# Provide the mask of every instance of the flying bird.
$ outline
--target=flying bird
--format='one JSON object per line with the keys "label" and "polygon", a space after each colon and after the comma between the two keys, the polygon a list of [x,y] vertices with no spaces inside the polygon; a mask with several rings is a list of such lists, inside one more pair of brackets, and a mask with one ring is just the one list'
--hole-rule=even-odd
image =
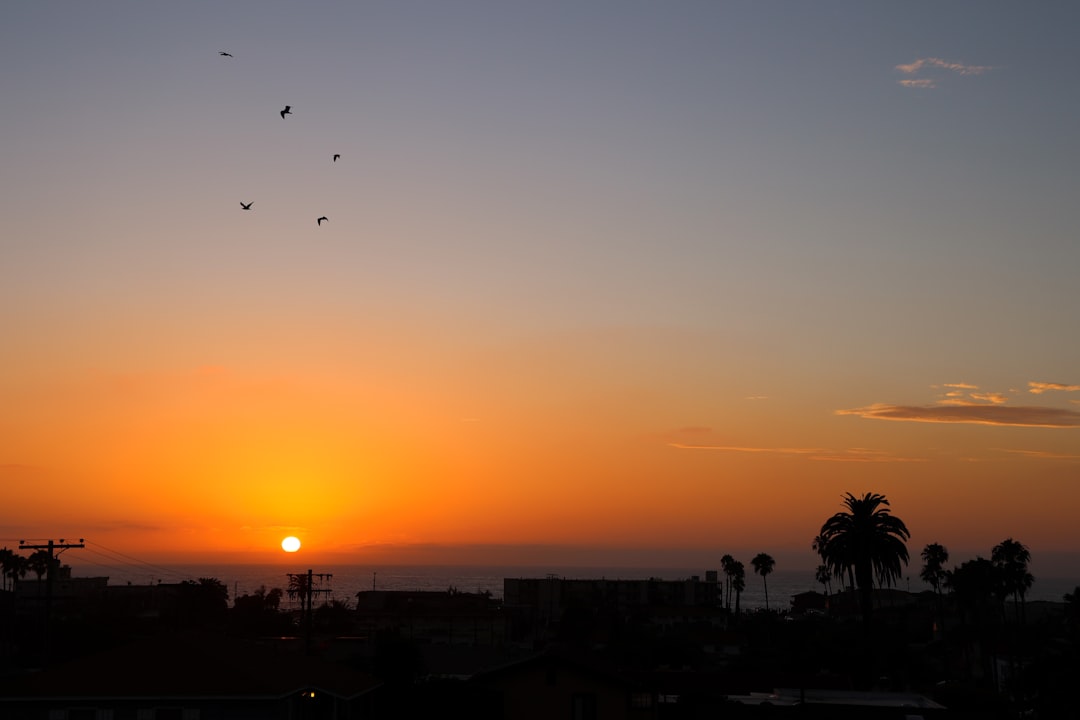
{"label": "flying bird", "polygon": [[286,105],[284,109],[280,113],[282,118],[284,119],[287,114],[292,114],[291,111],[291,107],[290,105]]}
{"label": "flying bird", "polygon": [[333,157],[333,161],[335,162],[340,158],[340,154],[334,154]]}
{"label": "flying bird", "polygon": [[328,221],[328,219],[326,216],[322,216],[317,219],[317,223],[320,227],[323,221]]}
{"label": "flying bird", "polygon": [[243,210],[250,210],[253,203],[254,202],[250,202],[246,204],[241,201],[240,203],[241,205]]}
{"label": "flying bird", "polygon": [[225,51],[220,51],[218,55],[228,57],[232,57],[234,56]]}

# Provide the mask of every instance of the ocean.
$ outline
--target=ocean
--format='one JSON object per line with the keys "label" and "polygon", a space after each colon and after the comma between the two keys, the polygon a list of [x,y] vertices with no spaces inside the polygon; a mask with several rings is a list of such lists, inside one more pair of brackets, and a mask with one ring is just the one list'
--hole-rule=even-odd
{"label": "ocean", "polygon": [[[77,577],[106,576],[110,585],[170,583],[214,577],[227,586],[231,601],[239,596],[252,593],[261,587],[288,589],[289,574],[330,574],[319,586],[330,591],[322,597],[355,605],[357,592],[371,590],[403,590],[442,591],[452,588],[464,592],[490,592],[494,597],[502,598],[504,578],[541,578],[553,576],[569,579],[643,579],[682,580],[697,576],[704,581],[708,568],[697,569],[665,567],[584,567],[429,565],[348,565],[291,568],[280,565],[238,564],[212,565],[153,565],[136,563],[109,565],[95,563],[80,567],[73,563],[72,576]],[[793,595],[812,590],[821,592],[823,588],[810,571],[776,570],[767,577],[769,608],[788,609]],[[1028,601],[1062,601],[1063,595],[1080,585],[1080,578],[1038,578],[1027,596]],[[766,608],[765,586],[760,575],[748,574],[739,605],[746,610]],[[914,592],[930,589],[915,576],[904,578],[893,587]]]}

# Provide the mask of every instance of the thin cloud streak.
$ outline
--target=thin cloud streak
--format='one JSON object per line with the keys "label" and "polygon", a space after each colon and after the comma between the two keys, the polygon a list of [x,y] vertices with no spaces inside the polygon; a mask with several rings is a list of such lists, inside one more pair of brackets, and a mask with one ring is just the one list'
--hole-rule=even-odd
{"label": "thin cloud streak", "polygon": [[992,69],[992,66],[986,66],[968,65],[961,63],[948,61],[938,58],[921,58],[909,64],[901,64],[894,67],[904,74],[913,74],[920,71],[925,67],[934,67],[943,69],[954,72],[961,75],[978,75]]}
{"label": "thin cloud streak", "polygon": [[1072,384],[1073,385],[1059,383],[1037,382],[1032,381],[1028,383],[1030,393],[1035,394],[1040,394],[1049,391],[1058,391],[1069,392],[1080,391],[1080,385]]}
{"label": "thin cloud streak", "polygon": [[839,415],[852,415],[869,419],[948,424],[953,423],[1022,427],[1071,428],[1080,427],[1080,412],[1064,409],[1027,406],[978,405],[908,406],[877,403],[869,406],[834,411]]}
{"label": "thin cloud streak", "polygon": [[1008,398],[1004,394],[991,392],[989,393],[971,393],[970,397],[974,399],[995,404],[1003,404],[1007,402]]}
{"label": "thin cloud streak", "polygon": [[820,453],[829,451],[818,448],[780,448],[758,447],[727,446],[705,445],[691,445],[673,442],[668,445],[677,449],[696,450],[722,451],[733,452],[787,454],[802,455],[806,455]]}
{"label": "thin cloud streak", "polygon": [[806,456],[809,460],[824,462],[849,462],[872,463],[911,462],[924,462],[922,458],[908,458],[893,456],[881,451],[862,449],[852,449],[843,451],[815,448],[777,448],[765,447],[689,445],[678,443],[669,443],[670,446],[678,449],[770,454]]}
{"label": "thin cloud streak", "polygon": [[1030,450],[1014,449],[996,448],[997,451],[1012,454],[1039,459],[1064,460],[1080,460],[1080,455],[1073,454],[1055,453],[1046,451]]}
{"label": "thin cloud streak", "polygon": [[853,454],[851,455],[829,455],[813,456],[808,459],[813,461],[849,463],[918,463],[928,461],[924,458],[915,458],[881,455],[882,456]]}
{"label": "thin cloud streak", "polygon": [[[991,66],[972,65],[944,60],[940,58],[930,57],[926,58],[920,58],[911,63],[895,65],[895,69],[906,75],[913,75],[928,70],[942,70],[963,76],[978,75],[995,68]],[[898,80],[899,84],[905,87],[931,89],[937,87],[936,80],[930,77],[913,77]]]}

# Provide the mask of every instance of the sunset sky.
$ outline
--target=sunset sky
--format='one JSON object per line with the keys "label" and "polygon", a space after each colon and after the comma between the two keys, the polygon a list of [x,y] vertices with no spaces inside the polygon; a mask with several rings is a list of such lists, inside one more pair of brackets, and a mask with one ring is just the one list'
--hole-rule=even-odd
{"label": "sunset sky", "polygon": [[5,3],[0,28],[0,542],[80,536],[139,558],[192,561],[278,557],[283,536],[300,536],[307,557],[428,562],[690,560],[761,551],[813,566],[810,542],[847,493],[883,492],[912,532],[911,553],[939,541],[961,562],[1011,536],[1031,547],[1037,572],[1079,572],[1080,467],[1080,42],[1080,3],[663,2],[51,2]]}

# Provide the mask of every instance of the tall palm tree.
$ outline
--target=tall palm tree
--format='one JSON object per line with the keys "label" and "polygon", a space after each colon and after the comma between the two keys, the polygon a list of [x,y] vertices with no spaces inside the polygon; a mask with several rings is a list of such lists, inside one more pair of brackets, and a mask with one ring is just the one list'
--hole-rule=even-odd
{"label": "tall palm tree", "polygon": [[820,552],[826,564],[839,580],[846,574],[853,578],[859,592],[861,611],[865,627],[869,627],[872,611],[872,591],[875,578],[879,584],[890,584],[901,576],[901,564],[907,565],[909,558],[906,542],[911,536],[903,521],[891,514],[888,500],[883,495],[867,493],[861,498],[847,492],[844,501],[846,511],[835,514],[824,523],[820,532]]}
{"label": "tall palm tree", "polygon": [[14,590],[18,580],[26,576],[30,568],[29,562],[26,557],[13,552],[11,557],[7,559],[4,572],[11,580],[11,589]]}
{"label": "tall palm tree", "polygon": [[1020,612],[1026,618],[1025,595],[1034,582],[1034,577],[1028,570],[1028,564],[1032,558],[1029,549],[1021,543],[1011,538],[1008,538],[992,548],[991,561],[1000,568],[1005,591],[1013,596],[1017,622],[1021,620]]}
{"label": "tall palm tree", "polygon": [[41,549],[33,551],[27,559],[29,570],[37,576],[37,591],[40,596],[41,590],[41,581],[43,576],[50,571],[50,567],[53,561],[53,557],[48,550]]}
{"label": "tall palm tree", "polygon": [[732,561],[732,587],[735,593],[735,614],[738,615],[740,611],[740,600],[741,592],[745,590],[745,565],[740,561]]}
{"label": "tall palm tree", "polygon": [[934,588],[938,613],[938,628],[940,632],[944,633],[944,610],[942,596],[942,587],[948,575],[948,571],[943,568],[949,557],[947,549],[939,543],[930,543],[925,546],[921,553],[922,558],[924,563],[920,575],[922,580]]}
{"label": "tall palm tree", "polygon": [[731,605],[731,593],[732,589],[731,584],[733,573],[733,568],[735,561],[733,557],[729,554],[724,554],[721,559],[721,568],[725,575],[726,595],[726,605],[730,611]]}
{"label": "tall palm tree", "polygon": [[[944,584],[952,594],[959,617],[960,626],[970,625],[974,632],[966,641],[961,640],[961,647],[966,659],[974,652],[980,657],[984,676],[992,676],[990,653],[980,653],[975,649],[979,646],[985,647],[990,638],[987,627],[988,616],[992,613],[1004,618],[1003,601],[1006,594],[1002,569],[989,560],[980,556],[962,563],[947,574]],[[964,665],[970,670],[970,663],[965,661]]]}
{"label": "tall palm tree", "polygon": [[827,596],[831,594],[831,574],[827,565],[822,564],[817,566],[815,573],[815,578],[818,583],[822,584]]}
{"label": "tall palm tree", "polygon": [[939,543],[930,543],[925,546],[921,553],[924,564],[920,576],[923,581],[932,586],[936,593],[940,595],[942,586],[947,573],[944,566],[949,557],[947,549]]}
{"label": "tall palm tree", "polygon": [[767,612],[769,609],[767,583],[766,576],[772,572],[776,561],[771,556],[763,552],[752,558],[751,563],[756,573],[762,576],[764,585],[766,608]]}
{"label": "tall palm tree", "polygon": [[14,562],[15,552],[5,546],[0,549],[0,590],[8,590],[8,584],[9,570]]}

